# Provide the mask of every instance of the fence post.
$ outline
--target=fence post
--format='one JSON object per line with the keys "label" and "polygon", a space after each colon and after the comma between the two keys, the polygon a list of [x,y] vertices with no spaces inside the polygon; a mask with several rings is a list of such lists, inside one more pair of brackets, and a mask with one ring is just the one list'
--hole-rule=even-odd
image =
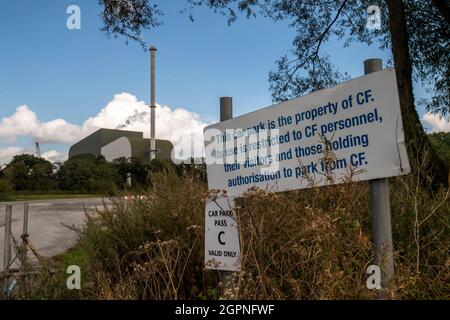
{"label": "fence post", "polygon": [[10,261],[11,257],[11,228],[12,210],[12,206],[7,204],[6,208],[5,217],[5,223],[4,244],[4,252],[3,267],[3,271],[6,272],[9,266]]}
{"label": "fence post", "polygon": [[4,253],[3,262],[4,284],[4,293],[7,293],[9,284],[9,266],[11,258],[11,232],[12,210],[12,205],[6,205],[5,218],[5,222],[4,245]]}
{"label": "fence post", "polygon": [[27,201],[24,205],[23,225],[23,227],[22,236],[21,234],[23,248],[21,249],[23,250],[22,254],[22,258],[21,262],[22,266],[25,266],[26,262],[27,255],[27,251],[28,247],[27,248],[28,238],[28,226],[29,208],[29,204]]}
{"label": "fence post", "polygon": [[[394,272],[393,249],[391,221],[390,199],[389,179],[387,178],[380,179],[370,180],[372,217],[372,226],[375,250],[375,264],[381,269],[381,282],[383,290],[388,281],[392,278]],[[364,73],[367,74],[378,71],[382,69],[382,59],[369,59],[364,62]]]}

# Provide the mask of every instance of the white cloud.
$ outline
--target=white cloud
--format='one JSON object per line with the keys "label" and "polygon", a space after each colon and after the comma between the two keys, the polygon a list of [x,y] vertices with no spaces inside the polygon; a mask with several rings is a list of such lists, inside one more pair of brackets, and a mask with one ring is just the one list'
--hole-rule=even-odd
{"label": "white cloud", "polygon": [[[4,148],[0,148],[0,165],[9,163],[15,155],[26,154],[35,154],[28,149],[25,149],[21,147],[15,146],[11,146]],[[67,154],[61,153],[54,150],[49,150],[51,151],[44,152],[41,157],[51,162],[63,161],[67,159]]]}
{"label": "white cloud", "polygon": [[58,152],[54,150],[49,150],[51,151],[44,152],[41,157],[51,162],[63,161],[67,159],[67,154],[63,154]]}
{"label": "white cloud", "polygon": [[423,115],[422,120],[423,122],[431,127],[430,130],[432,132],[450,132],[450,120],[445,119],[445,117],[440,118],[438,117],[440,116],[429,113],[427,113]]}
{"label": "white cloud", "polygon": [[47,143],[72,143],[78,139],[79,139],[82,134],[82,130],[79,126],[71,124],[67,122],[63,119],[57,119],[51,121],[40,124],[38,128],[32,133],[34,141],[37,141],[42,144]]}
{"label": "white cloud", "polygon": [[15,113],[9,117],[3,118],[0,123],[0,138],[13,139],[17,136],[23,136],[31,134],[34,130],[38,128],[39,124],[36,114],[32,111],[28,109],[28,106],[22,105],[17,108]]}
{"label": "white cloud", "polygon": [[[111,101],[96,115],[87,119],[82,125],[72,124],[63,119],[57,119],[41,123],[35,113],[26,106],[20,106],[12,116],[3,118],[0,123],[0,140],[5,141],[14,141],[17,136],[31,135],[34,141],[38,141],[41,145],[47,143],[55,143],[72,144],[100,128],[120,129],[144,132],[144,137],[149,138],[150,116],[150,110],[144,101],[139,101],[135,95],[124,92],[115,95]],[[174,144],[180,143],[185,149],[190,150],[191,139],[195,140],[195,156],[201,156],[203,141],[203,129],[208,123],[202,120],[199,115],[182,108],[174,109],[168,106],[157,105],[156,112],[156,138],[161,139],[168,139]],[[61,158],[50,150],[47,156],[58,160]]]}
{"label": "white cloud", "polygon": [[[102,108],[98,114],[93,117],[88,118],[83,125],[83,131],[88,132],[100,128],[110,128],[114,129],[120,127],[120,129],[131,129],[136,128],[137,124],[143,120],[139,114],[148,112],[150,110],[143,101],[138,101],[136,97],[128,93],[115,94],[111,101],[103,108]],[[130,122],[127,124],[127,119]]]}
{"label": "white cloud", "polygon": [[13,156],[19,154],[24,153],[24,149],[20,147],[12,146],[13,147],[9,147],[0,149],[0,164],[4,164],[8,163],[12,160]]}

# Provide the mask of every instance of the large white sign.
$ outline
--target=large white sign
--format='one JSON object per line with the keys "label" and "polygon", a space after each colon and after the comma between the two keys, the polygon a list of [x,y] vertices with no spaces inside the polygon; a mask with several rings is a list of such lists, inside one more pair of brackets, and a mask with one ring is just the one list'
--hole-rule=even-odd
{"label": "large white sign", "polygon": [[209,189],[226,190],[229,195],[239,196],[253,186],[276,192],[344,182],[346,177],[352,176],[353,181],[360,181],[400,175],[410,173],[410,167],[404,142],[404,136],[395,73],[394,69],[384,69],[305,96],[272,106],[206,127],[204,131],[208,184]]}
{"label": "large white sign", "polygon": [[240,270],[240,250],[238,230],[233,210],[234,203],[234,199],[230,197],[221,197],[206,204],[205,215],[205,264],[206,268],[211,269],[234,271]]}

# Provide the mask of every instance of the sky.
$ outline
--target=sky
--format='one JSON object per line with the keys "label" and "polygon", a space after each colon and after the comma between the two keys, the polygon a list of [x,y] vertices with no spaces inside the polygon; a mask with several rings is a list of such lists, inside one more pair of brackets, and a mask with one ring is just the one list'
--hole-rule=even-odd
{"label": "sky", "polygon": [[[149,55],[139,44],[132,42],[126,43],[126,39],[110,37],[100,31],[102,24],[99,14],[101,9],[96,0],[67,0],[17,0],[0,1],[0,163],[9,161],[14,154],[34,151],[34,142],[39,141],[43,156],[53,161],[66,159],[70,145],[99,128],[120,128],[143,131],[148,136],[148,124],[149,78]],[[226,18],[206,8],[197,8],[193,11],[195,20],[191,22],[187,14],[180,13],[187,3],[183,0],[157,1],[164,14],[161,18],[164,24],[143,35],[146,43],[157,47],[156,67],[157,137],[176,141],[185,135],[195,135],[200,139],[204,127],[219,120],[219,96],[233,96],[234,116],[272,105],[267,73],[275,69],[276,60],[290,51],[294,33],[285,21],[276,22],[260,17],[249,20],[243,17],[229,27]],[[390,55],[374,46],[355,44],[345,49],[338,40],[332,40],[323,47],[335,65],[353,77],[362,76],[364,59],[377,57],[387,61]],[[424,125],[431,131],[450,131],[450,123],[419,110]],[[65,26],[69,15],[66,10],[69,5],[78,5],[81,11],[81,30],[70,30]],[[426,97],[425,89],[416,84],[415,93],[417,98]],[[128,127],[122,125],[133,118]]]}

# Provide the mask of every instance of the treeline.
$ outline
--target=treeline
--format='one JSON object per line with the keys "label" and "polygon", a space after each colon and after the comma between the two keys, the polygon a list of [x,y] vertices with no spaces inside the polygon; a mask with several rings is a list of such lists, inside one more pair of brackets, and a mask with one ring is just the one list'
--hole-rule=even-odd
{"label": "treeline", "polygon": [[442,159],[445,163],[450,164],[450,132],[435,132],[437,133],[428,134],[428,137],[438,157]]}
{"label": "treeline", "polygon": [[[150,164],[137,157],[125,158],[118,158],[111,163],[107,162],[103,156],[96,157],[88,154],[73,157],[64,162],[52,163],[42,158],[27,154],[14,156],[11,162],[0,167],[0,200],[7,200],[10,194],[23,193],[67,193],[111,195],[124,190],[136,191],[148,188],[152,182],[152,174],[159,172],[167,165],[174,167],[179,175],[187,167],[192,165],[188,164],[174,165],[169,161],[153,160]],[[450,133],[440,132],[427,135],[437,155],[446,163],[450,163]],[[204,181],[206,181],[206,174],[204,166],[195,165]]]}
{"label": "treeline", "polygon": [[[52,163],[44,159],[28,154],[16,155],[11,161],[0,168],[0,200],[8,199],[8,195],[20,193],[68,193],[113,195],[121,191],[128,190],[133,191],[147,189],[151,184],[151,178],[153,173],[161,171],[167,165],[173,166],[180,175],[188,164],[174,165],[169,161],[153,160],[149,164],[139,157],[123,158],[118,158],[111,163],[106,161],[104,157],[86,154],[73,157],[64,162]],[[203,166],[195,166],[198,170],[205,172]]]}

